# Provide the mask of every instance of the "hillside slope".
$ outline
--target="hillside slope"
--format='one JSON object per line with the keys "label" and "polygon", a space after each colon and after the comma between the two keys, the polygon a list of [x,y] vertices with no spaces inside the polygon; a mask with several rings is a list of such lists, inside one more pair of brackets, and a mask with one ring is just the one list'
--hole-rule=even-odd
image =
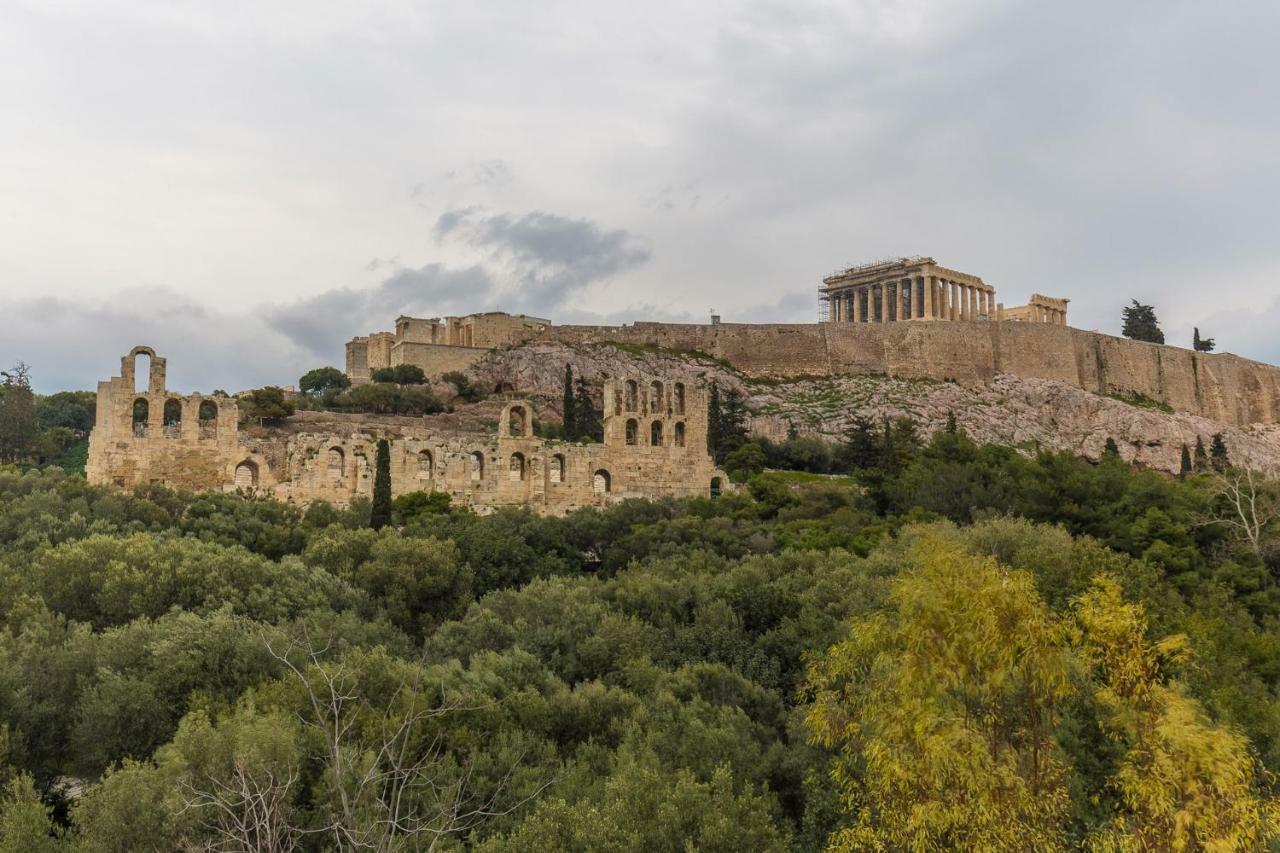
{"label": "hillside slope", "polygon": [[1064,382],[999,374],[986,386],[964,386],[952,382],[914,380],[868,375],[775,380],[749,378],[722,360],[644,345],[534,343],[490,353],[469,370],[478,381],[519,389],[519,393],[559,400],[566,363],[595,386],[606,376],[649,374],[716,383],[737,389],[746,397],[755,434],[781,440],[791,430],[836,440],[856,415],[878,418],[906,415],[914,419],[926,435],[944,427],[950,414],[978,442],[1071,451],[1091,459],[1100,457],[1108,437],[1115,440],[1124,459],[1144,467],[1177,473],[1183,444],[1193,448],[1198,436],[1208,445],[1213,435],[1221,431],[1234,461],[1265,470],[1280,469],[1280,425],[1230,426],[1191,414],[1168,411],[1142,398],[1127,400],[1097,395]]}

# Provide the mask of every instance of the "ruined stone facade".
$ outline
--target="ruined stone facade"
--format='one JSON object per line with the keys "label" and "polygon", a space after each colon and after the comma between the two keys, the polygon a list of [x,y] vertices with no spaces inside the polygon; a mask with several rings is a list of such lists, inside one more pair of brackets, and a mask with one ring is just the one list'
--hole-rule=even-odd
{"label": "ruined stone facade", "polygon": [[346,344],[346,373],[353,382],[368,382],[373,370],[405,364],[418,366],[434,377],[452,370],[465,370],[487,349],[521,343],[552,325],[549,320],[500,312],[487,312],[459,317],[429,318],[397,317],[394,332],[378,332],[354,338]]}
{"label": "ruined stone facade", "polygon": [[[449,493],[455,504],[484,511],[505,505],[527,505],[543,513],[560,514],[585,506],[602,506],[628,498],[708,496],[729,485],[707,453],[707,398],[701,389],[682,382],[646,377],[613,378],[605,383],[604,443],[584,444],[544,439],[532,435],[532,408],[524,401],[507,403],[495,435],[438,431],[417,420],[360,416],[345,429],[307,430],[308,412],[295,417],[294,430],[240,432],[235,399],[171,395],[165,388],[165,361],[147,347],[138,347],[122,360],[121,375],[98,384],[98,420],[91,435],[87,476],[91,483],[124,487],[153,483],[191,490],[249,490],[300,504],[321,499],[340,504],[372,493],[376,441],[386,438],[391,447],[393,496],[423,490]],[[150,359],[150,379],[146,391],[134,391],[136,363],[141,355]],[[181,410],[179,420],[170,424],[162,413]]]}

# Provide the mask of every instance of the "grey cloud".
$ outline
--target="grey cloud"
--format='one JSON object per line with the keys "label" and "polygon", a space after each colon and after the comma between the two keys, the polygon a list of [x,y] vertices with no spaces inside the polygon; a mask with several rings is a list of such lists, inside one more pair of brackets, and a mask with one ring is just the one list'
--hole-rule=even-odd
{"label": "grey cloud", "polygon": [[416,269],[400,268],[376,287],[361,290],[346,288],[328,291],[289,305],[271,307],[265,313],[269,326],[320,358],[340,364],[343,343],[355,335],[388,328],[398,314],[438,316],[476,311],[490,300],[494,291],[494,282],[487,271],[477,266],[455,269],[435,262]]}
{"label": "grey cloud", "polygon": [[513,275],[517,288],[503,293],[508,306],[516,310],[546,313],[565,306],[568,301],[588,287],[644,265],[653,257],[650,248],[636,235],[624,229],[604,229],[588,219],[576,219],[539,211],[520,214],[506,213],[489,214],[471,207],[445,211],[436,221],[434,232],[437,238],[458,241],[482,252],[490,261],[505,265]]}
{"label": "grey cloud", "polygon": [[97,381],[118,373],[119,358],[136,345],[150,345],[168,360],[169,386],[183,392],[220,388],[231,391],[268,384],[291,384],[311,365],[312,358],[255,316],[213,312],[166,289],[134,289],[99,302],[50,298],[0,301],[0,366],[23,360],[31,365],[34,386],[41,392],[69,389],[94,389]]}

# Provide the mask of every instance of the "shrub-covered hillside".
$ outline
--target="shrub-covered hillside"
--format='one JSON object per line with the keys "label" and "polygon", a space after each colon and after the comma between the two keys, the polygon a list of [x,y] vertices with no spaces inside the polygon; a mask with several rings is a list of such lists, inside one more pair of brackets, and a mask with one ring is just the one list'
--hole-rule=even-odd
{"label": "shrub-covered hillside", "polygon": [[633,502],[554,520],[512,510],[481,518],[430,499],[400,500],[392,526],[369,530],[369,506],[299,508],[233,495],[187,495],[156,488],[112,494],[56,469],[0,474],[0,850],[559,850],[1080,849],[1260,849],[1277,831],[1270,775],[1280,769],[1280,593],[1272,526],[1275,486],[1231,471],[1170,479],[1108,458],[1095,465],[1067,455],[1026,456],[945,431],[849,478],[760,474],[740,493],[684,502]]}

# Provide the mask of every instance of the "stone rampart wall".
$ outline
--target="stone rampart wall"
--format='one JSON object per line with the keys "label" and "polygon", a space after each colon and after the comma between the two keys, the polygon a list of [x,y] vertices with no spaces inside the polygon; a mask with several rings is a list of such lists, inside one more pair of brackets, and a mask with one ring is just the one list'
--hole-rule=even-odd
{"label": "stone rampart wall", "polygon": [[984,322],[963,323],[916,321],[884,324],[677,324],[643,323],[620,326],[558,326],[541,331],[538,338],[574,344],[611,342],[700,352],[729,361],[747,376],[777,379],[854,373],[937,380],[951,380],[967,385],[988,385],[997,374],[1061,381],[1096,393],[1128,396],[1139,394],[1177,409],[1232,425],[1280,422],[1280,368],[1223,353],[1205,354],[1170,346],[1150,344],[1052,324]]}

